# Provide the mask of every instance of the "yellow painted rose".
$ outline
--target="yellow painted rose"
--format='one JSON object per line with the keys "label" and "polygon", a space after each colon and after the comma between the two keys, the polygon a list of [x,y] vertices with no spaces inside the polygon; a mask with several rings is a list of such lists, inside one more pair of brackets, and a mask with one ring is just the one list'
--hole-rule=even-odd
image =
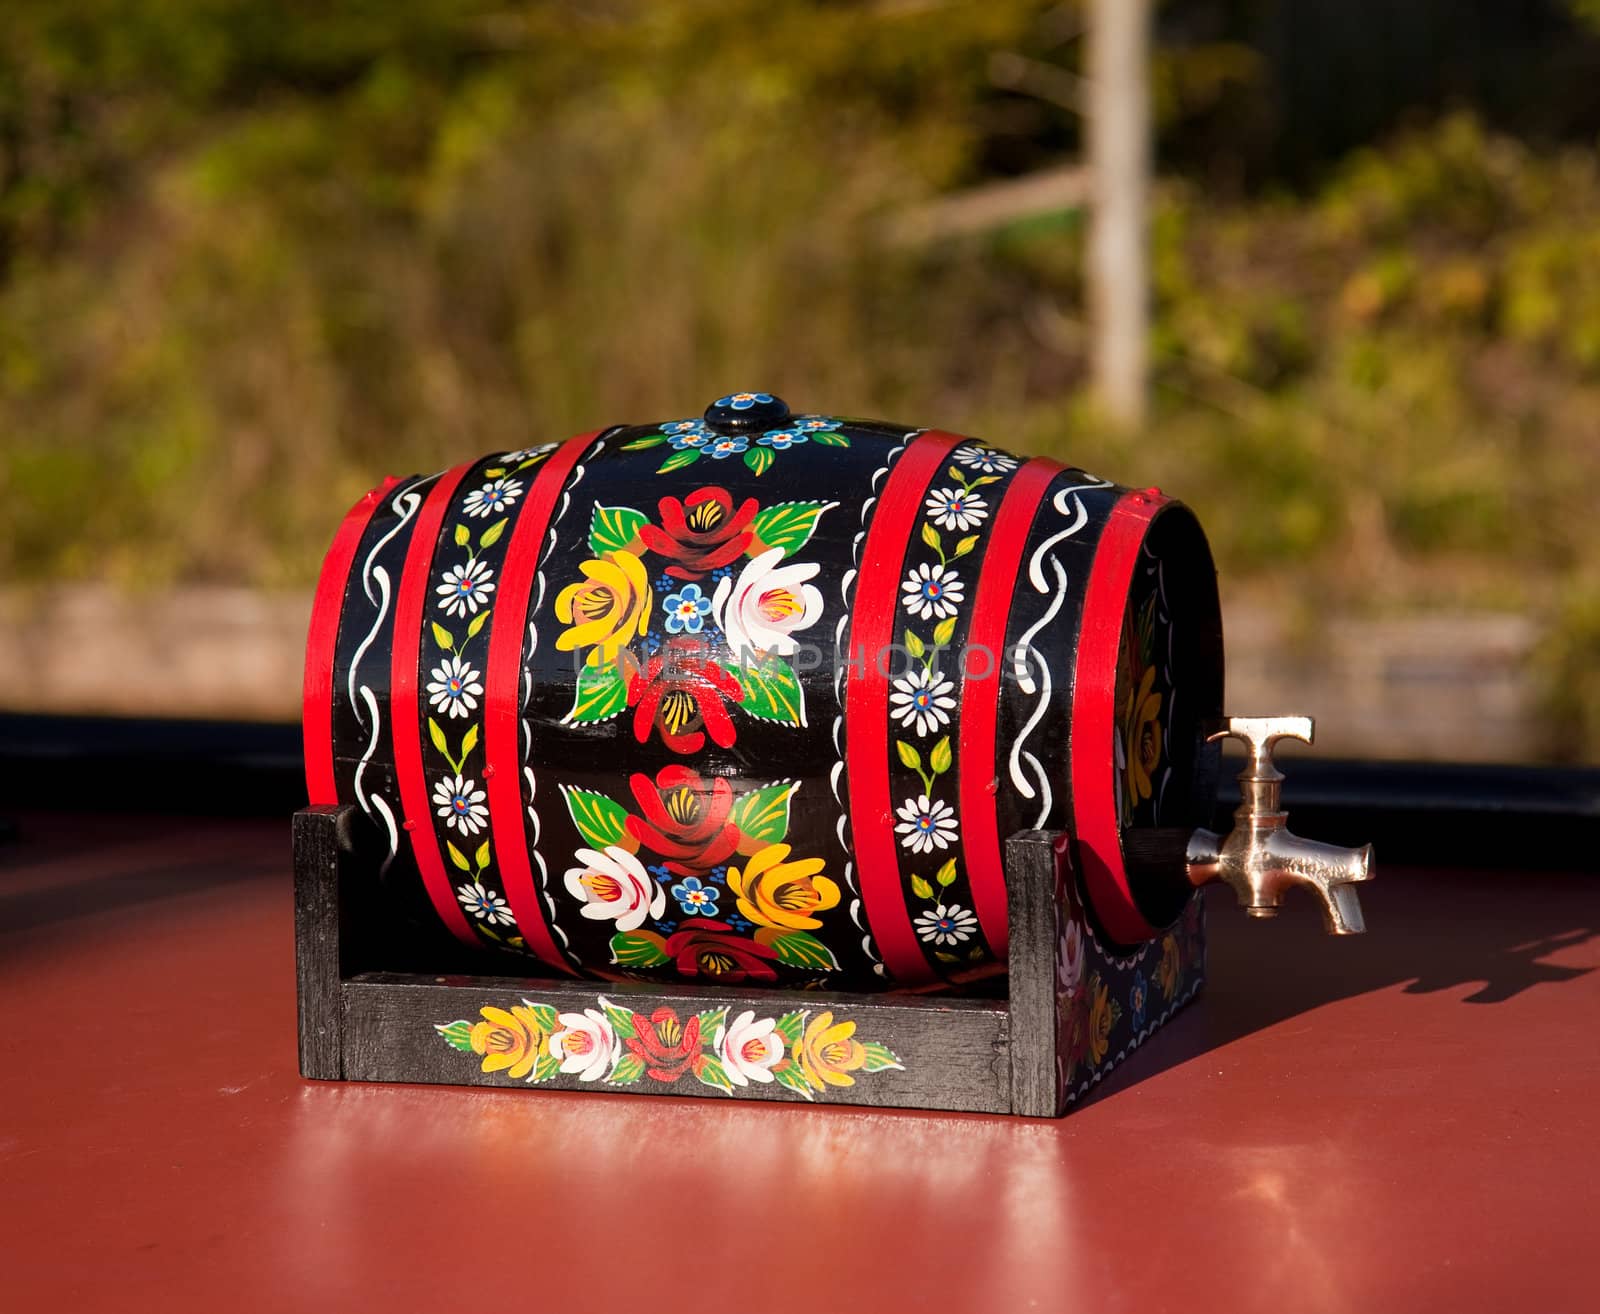
{"label": "yellow painted rose", "polygon": [[486,1005],[480,1011],[484,1020],[474,1024],[470,1033],[471,1047],[476,1054],[483,1056],[482,1070],[485,1074],[504,1070],[512,1079],[521,1079],[529,1074],[546,1047],[547,1034],[539,1024],[532,1009],[519,1005],[509,1011]]}
{"label": "yellow painted rose", "polygon": [[1159,718],[1163,696],[1153,689],[1155,672],[1153,667],[1145,670],[1133,702],[1132,713],[1128,725],[1127,750],[1127,772],[1130,801],[1135,804],[1152,795],[1152,778],[1160,762],[1162,734]]}
{"label": "yellow painted rose", "polygon": [[816,1089],[822,1089],[824,1085],[850,1086],[856,1083],[849,1073],[862,1067],[866,1058],[865,1048],[854,1037],[856,1023],[848,1021],[834,1024],[832,1011],[823,1011],[807,1025],[796,1050],[796,1057],[808,1082]]}
{"label": "yellow painted rose", "polygon": [[1104,1060],[1108,1047],[1112,1028],[1122,1013],[1120,1005],[1111,1000],[1108,988],[1096,974],[1090,981],[1091,1000],[1088,1031],[1088,1047],[1091,1064],[1098,1065]]}
{"label": "yellow painted rose", "polygon": [[568,651],[595,644],[587,659],[587,665],[598,666],[615,661],[618,651],[646,631],[651,611],[652,596],[645,567],[635,554],[619,549],[579,564],[585,580],[566,586],[557,597],[555,607],[557,618],[568,627],[556,639],[557,650]]}
{"label": "yellow painted rose", "polygon": [[763,848],[750,858],[743,869],[730,867],[727,874],[728,884],[737,897],[737,906],[742,915],[758,925],[785,930],[807,930],[820,927],[822,923],[813,914],[831,909],[838,905],[841,896],[839,886],[829,878],[819,875],[826,863],[820,858],[786,861],[791,849],[788,844],[775,844]]}
{"label": "yellow painted rose", "polygon": [[1161,959],[1156,971],[1156,980],[1166,1000],[1171,1001],[1175,995],[1180,974],[1180,959],[1176,938],[1169,934],[1163,938],[1161,953]]}

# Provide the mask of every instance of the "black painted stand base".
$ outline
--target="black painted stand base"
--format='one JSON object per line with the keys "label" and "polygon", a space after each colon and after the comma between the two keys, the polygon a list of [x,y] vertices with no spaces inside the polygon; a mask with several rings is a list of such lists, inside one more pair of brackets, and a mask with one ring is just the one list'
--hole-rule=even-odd
{"label": "black painted stand base", "polygon": [[1082,894],[1060,835],[1022,831],[1006,844],[1010,917],[1008,997],[780,992],[717,986],[438,974],[453,968],[381,922],[378,867],[358,812],[348,806],[304,808],[293,818],[300,1072],[315,1079],[619,1091],[1058,1116],[1199,991],[1203,977],[1204,933],[1199,899],[1163,937],[1124,957],[1101,944],[1083,914]]}

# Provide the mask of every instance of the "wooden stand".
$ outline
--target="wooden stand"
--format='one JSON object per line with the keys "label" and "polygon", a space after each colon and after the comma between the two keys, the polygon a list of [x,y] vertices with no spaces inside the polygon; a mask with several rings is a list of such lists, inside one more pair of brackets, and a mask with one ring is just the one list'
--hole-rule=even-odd
{"label": "wooden stand", "polygon": [[450,974],[449,950],[421,943],[394,920],[380,896],[379,865],[354,807],[308,807],[293,817],[300,1071],[314,1079],[497,1086],[535,1084],[564,1089],[753,1098],[1057,1117],[1197,993],[1203,981],[1204,932],[1198,897],[1169,932],[1123,958],[1103,946],[1089,922],[1064,836],[1038,831],[1017,833],[1006,844],[1010,914],[1008,997],[1001,998],[763,990],[735,987]]}

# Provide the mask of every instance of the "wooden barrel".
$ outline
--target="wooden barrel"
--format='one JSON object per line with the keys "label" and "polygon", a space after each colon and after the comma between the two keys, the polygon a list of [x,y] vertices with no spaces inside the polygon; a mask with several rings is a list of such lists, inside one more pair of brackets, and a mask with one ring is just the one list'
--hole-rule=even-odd
{"label": "wooden barrel", "polygon": [[1008,948],[1003,841],[1023,828],[1058,828],[1070,833],[1098,923],[1111,941],[1132,945],[1173,921],[1188,892],[1182,882],[1129,882],[1122,844],[1130,827],[1200,825],[1210,818],[1217,762],[1204,731],[1222,712],[1222,645],[1214,565],[1197,520],[1157,490],[1128,490],[1046,458],[1023,459],[959,434],[791,411],[780,399],[761,393],[725,396],[698,418],[598,431],[384,484],[363,497],[341,524],[320,576],[308,644],[304,729],[310,801],[355,804],[388,845],[387,882],[425,894],[424,908],[464,943],[540,959],[547,968],[601,978],[695,979],[850,988],[918,987],[995,972]]}

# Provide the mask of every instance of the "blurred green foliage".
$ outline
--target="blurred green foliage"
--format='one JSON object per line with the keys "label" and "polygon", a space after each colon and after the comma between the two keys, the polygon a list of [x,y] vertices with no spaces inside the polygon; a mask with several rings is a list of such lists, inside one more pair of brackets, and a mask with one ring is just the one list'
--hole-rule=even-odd
{"label": "blurred green foliage", "polygon": [[[1279,168],[1294,100],[1273,89],[1281,4],[1165,4],[1154,74],[1164,162],[1155,218],[1157,413],[1145,434],[1118,432],[1084,402],[1083,216],[1032,216],[982,236],[911,248],[884,238],[894,218],[954,191],[1070,157],[1080,131],[1072,111],[994,74],[996,55],[1071,72],[1081,61],[1081,14],[1056,0],[818,2],[674,0],[577,4],[427,0],[325,4],[255,0],[11,0],[0,16],[0,574],[23,580],[106,578],[136,586],[193,579],[304,586],[343,507],[384,473],[426,468],[608,422],[688,414],[733,385],[775,388],[799,404],[957,427],[1181,494],[1200,510],[1229,581],[1258,580],[1319,607],[1522,607],[1550,625],[1542,665],[1559,752],[1600,754],[1600,523],[1600,178],[1594,125],[1506,126],[1491,103],[1365,106],[1378,131],[1365,145]],[[1533,34],[1567,71],[1594,42],[1552,10]]]}

